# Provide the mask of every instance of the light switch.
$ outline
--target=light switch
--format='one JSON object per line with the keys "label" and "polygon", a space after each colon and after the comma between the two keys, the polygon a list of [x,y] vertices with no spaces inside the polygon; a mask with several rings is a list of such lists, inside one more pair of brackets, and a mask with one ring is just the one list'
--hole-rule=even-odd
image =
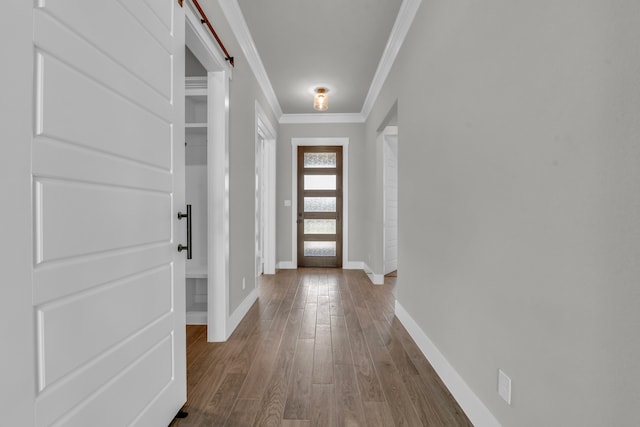
{"label": "light switch", "polygon": [[498,393],[507,403],[507,404],[511,405],[511,380],[502,370],[498,369]]}
{"label": "light switch", "polygon": [[284,200],[284,206],[286,207],[290,207],[291,205],[291,200]]}

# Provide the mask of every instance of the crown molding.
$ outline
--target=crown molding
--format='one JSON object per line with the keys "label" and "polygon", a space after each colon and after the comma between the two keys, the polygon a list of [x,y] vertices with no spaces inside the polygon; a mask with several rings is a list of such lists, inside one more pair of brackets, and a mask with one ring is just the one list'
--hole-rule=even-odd
{"label": "crown molding", "polygon": [[395,22],[379,63],[367,95],[363,104],[361,114],[366,120],[371,112],[400,49],[414,19],[422,0],[403,0]]}
{"label": "crown molding", "polygon": [[237,0],[219,0],[219,4],[237,40],[241,47],[242,51],[260,86],[270,107],[277,118],[281,117],[283,113],[258,52]]}
{"label": "crown molding", "polygon": [[280,117],[279,122],[281,124],[325,124],[348,123],[364,123],[367,119],[360,113],[312,113],[308,114],[284,114]]}

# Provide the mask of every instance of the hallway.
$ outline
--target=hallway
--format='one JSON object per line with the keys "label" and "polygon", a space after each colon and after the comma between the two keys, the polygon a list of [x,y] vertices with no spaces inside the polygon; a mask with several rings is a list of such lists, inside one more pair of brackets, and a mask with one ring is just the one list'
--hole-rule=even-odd
{"label": "hallway", "polygon": [[174,427],[201,426],[383,426],[470,426],[470,423],[394,314],[393,290],[397,278],[385,277],[385,286],[373,286],[362,270],[301,269],[297,270],[280,270],[275,276],[262,276],[258,287],[259,299],[226,343],[206,343],[206,326],[187,326],[187,365],[188,399],[184,409],[190,416],[172,423]]}

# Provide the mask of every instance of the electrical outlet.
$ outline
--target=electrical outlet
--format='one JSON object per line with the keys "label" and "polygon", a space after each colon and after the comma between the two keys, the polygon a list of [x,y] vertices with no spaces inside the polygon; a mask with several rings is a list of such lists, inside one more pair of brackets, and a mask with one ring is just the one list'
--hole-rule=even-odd
{"label": "electrical outlet", "polygon": [[246,286],[245,276],[244,278],[243,276],[242,281],[242,290],[245,290]]}
{"label": "electrical outlet", "polygon": [[498,369],[498,393],[507,403],[507,404],[511,405],[511,381],[510,377],[505,374],[501,369]]}

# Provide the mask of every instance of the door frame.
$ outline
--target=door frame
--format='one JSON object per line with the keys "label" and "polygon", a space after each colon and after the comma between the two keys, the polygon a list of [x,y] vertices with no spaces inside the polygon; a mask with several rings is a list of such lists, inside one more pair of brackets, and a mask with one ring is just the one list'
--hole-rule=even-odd
{"label": "door frame", "polygon": [[207,131],[207,168],[208,190],[207,199],[208,223],[208,262],[207,341],[212,342],[226,341],[232,331],[229,309],[229,192],[226,184],[229,178],[229,81],[232,77],[232,69],[221,53],[210,35],[206,32],[198,14],[191,2],[186,2],[185,11],[186,26],[185,44],[207,71],[207,121],[209,125]]}
{"label": "door frame", "polygon": [[342,214],[343,222],[342,263],[342,268],[346,269],[353,268],[348,262],[349,234],[349,219],[348,210],[349,204],[348,191],[349,187],[348,182],[348,167],[349,163],[348,158],[348,153],[349,137],[306,137],[302,138],[291,138],[292,150],[291,154],[292,162],[292,197],[291,216],[292,238],[291,244],[292,258],[292,268],[298,268],[297,243],[297,220],[298,198],[297,194],[298,188],[298,146],[342,146],[343,171],[343,210]]}
{"label": "door frame", "polygon": [[263,162],[264,168],[262,172],[264,182],[263,209],[265,227],[263,237],[264,247],[263,258],[264,262],[263,273],[271,275],[275,274],[276,266],[276,163],[276,147],[277,133],[266,113],[258,101],[255,101],[255,149],[262,139],[264,145],[263,150]]}
{"label": "door frame", "polygon": [[265,255],[265,236],[265,219],[266,215],[265,208],[265,157],[264,153],[265,149],[264,137],[258,132],[254,148],[255,158],[255,174],[254,221],[254,260],[255,270],[254,277],[258,278],[264,273]]}
{"label": "door frame", "polygon": [[[381,134],[382,142],[382,192],[383,196],[382,217],[382,231],[383,241],[382,252],[383,256],[382,271],[383,275],[387,274],[392,271],[386,271],[387,259],[387,234],[386,230],[387,220],[387,182],[388,178],[387,173],[387,167],[388,153],[391,148],[391,144],[395,144],[397,149],[398,141],[398,126],[387,126]],[[396,153],[396,174],[398,168],[397,155]],[[396,229],[398,225],[397,222],[397,213],[396,216]],[[395,142],[391,140],[395,138]]]}

